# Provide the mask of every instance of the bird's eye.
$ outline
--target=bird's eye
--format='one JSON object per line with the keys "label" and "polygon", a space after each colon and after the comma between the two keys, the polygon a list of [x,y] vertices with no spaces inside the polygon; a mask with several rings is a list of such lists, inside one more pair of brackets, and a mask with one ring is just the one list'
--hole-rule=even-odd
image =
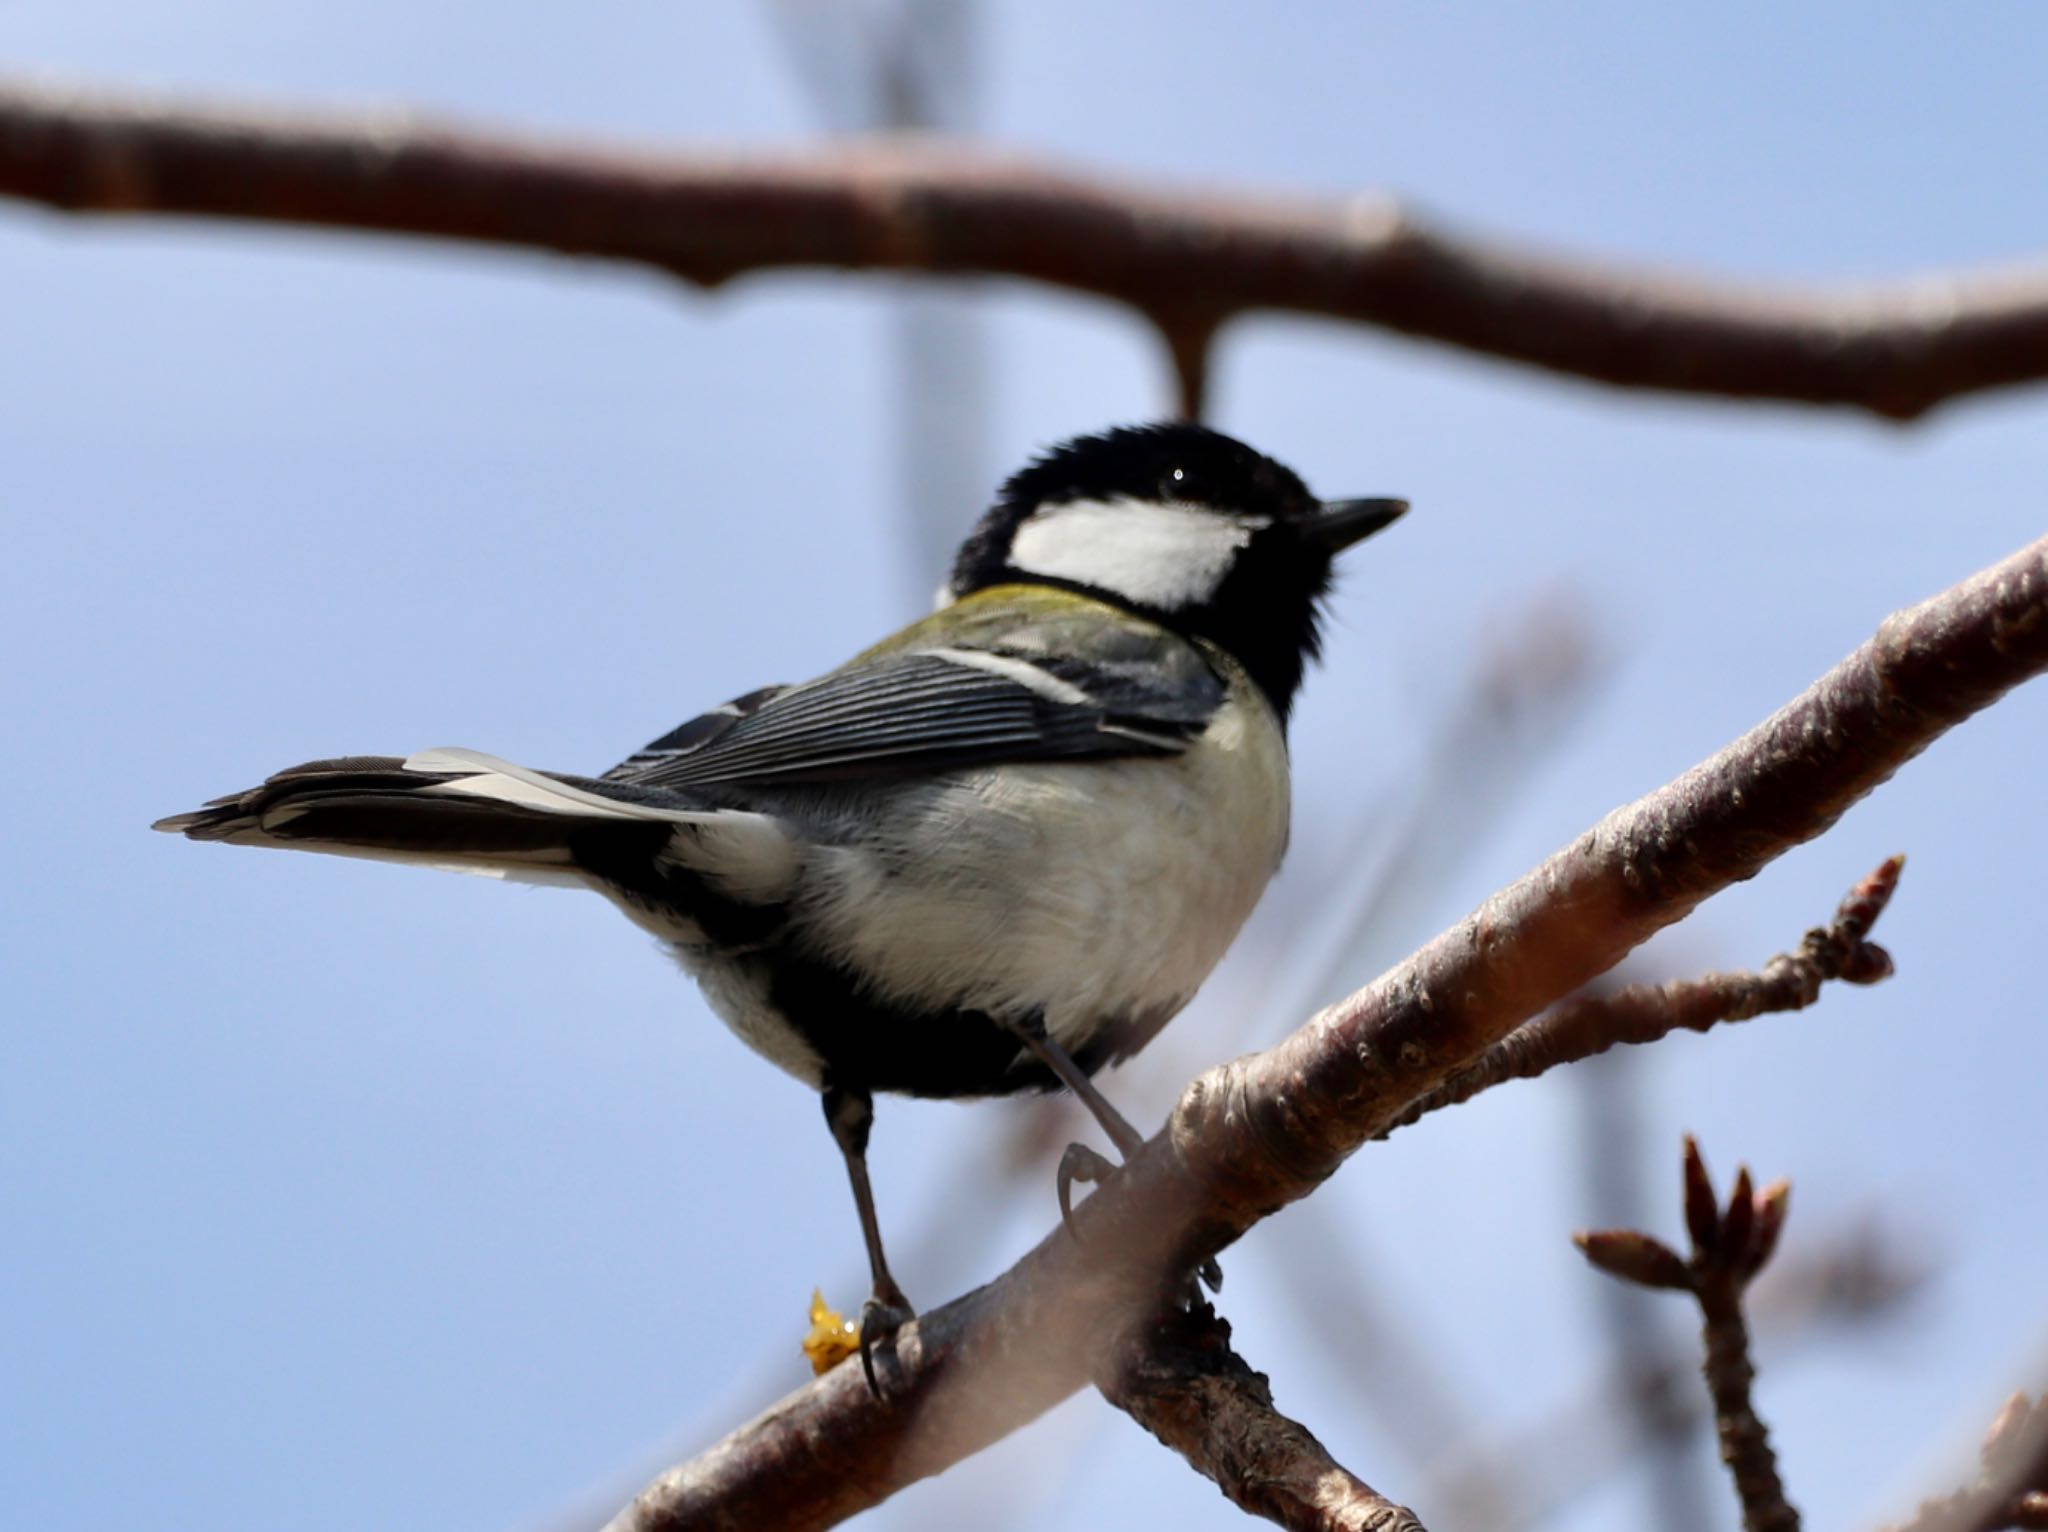
{"label": "bird's eye", "polygon": [[1191,499],[1194,487],[1193,480],[1184,468],[1176,467],[1171,470],[1162,482],[1162,493],[1164,498],[1178,500]]}

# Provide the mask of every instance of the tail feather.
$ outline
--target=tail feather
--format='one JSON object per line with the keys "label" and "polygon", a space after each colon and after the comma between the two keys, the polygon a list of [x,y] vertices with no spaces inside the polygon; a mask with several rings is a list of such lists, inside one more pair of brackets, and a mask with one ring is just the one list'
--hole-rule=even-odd
{"label": "tail feather", "polygon": [[572,864],[571,835],[589,822],[588,813],[572,816],[533,804],[480,795],[476,771],[421,771],[397,757],[355,756],[310,762],[277,773],[255,788],[213,800],[199,810],[158,820],[152,828],[197,840],[309,850],[532,881],[585,885]]}
{"label": "tail feather", "polygon": [[473,751],[439,748],[410,757],[356,756],[309,762],[278,773],[253,789],[214,800],[198,810],[158,821],[152,828],[198,840],[305,850],[426,866],[521,881],[596,888],[669,940],[693,931],[698,907],[768,908],[786,898],[800,866],[799,847],[780,820],[761,813],[706,806],[678,792],[543,773]]}

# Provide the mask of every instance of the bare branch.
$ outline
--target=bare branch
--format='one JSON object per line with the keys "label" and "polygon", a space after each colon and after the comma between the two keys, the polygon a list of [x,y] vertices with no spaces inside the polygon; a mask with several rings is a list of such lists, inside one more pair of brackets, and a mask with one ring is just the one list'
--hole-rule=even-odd
{"label": "bare branch", "polygon": [[1412,1512],[1387,1499],[1337,1463],[1311,1432],[1275,1409],[1267,1381],[1231,1348],[1229,1326],[1204,1304],[1194,1311],[1176,1310],[1126,1336],[1097,1381],[1105,1396],[1217,1485],[1240,1508],[1298,1532],[1424,1532]]}
{"label": "bare branch", "polygon": [[612,1524],[620,1532],[690,1527],[827,1526],[978,1449],[1049,1408],[1090,1378],[1104,1340],[1142,1322],[1183,1274],[1277,1209],[1313,1191],[1349,1155],[1541,1007],[1558,1001],[1710,895],[1820,832],[1935,738],[2048,665],[2048,538],[1886,622],[1876,635],[1774,716],[1700,766],[1607,819],[1365,989],[1325,1011],[1275,1047],[1209,1071],[1185,1090],[1167,1126],[1076,1212],[1075,1234],[1058,1229],[1000,1278],[905,1327],[886,1363],[886,1400],[871,1401],[856,1368],[838,1367],[654,1484]]}
{"label": "bare branch", "polygon": [[1655,985],[1631,985],[1608,994],[1578,996],[1520,1027],[1434,1091],[1412,1103],[1389,1128],[1389,1132],[1511,1080],[1534,1078],[1558,1066],[1592,1057],[1620,1044],[1646,1044],[1681,1029],[1703,1032],[1720,1023],[1806,1008],[1818,999],[1823,983],[1831,979],[1861,985],[1879,982],[1893,972],[1889,953],[1864,939],[1894,892],[1905,858],[1896,855],[1880,865],[1845,896],[1831,926],[1808,930],[1797,953],[1775,955],[1756,973],[1717,973]]}
{"label": "bare branch", "polygon": [[1692,1249],[1689,1261],[1647,1234],[1624,1229],[1578,1234],[1574,1240],[1593,1265],[1625,1281],[1652,1288],[1682,1289],[1692,1293],[1702,1313],[1705,1357],[1702,1370],[1713,1405],[1720,1450],[1740,1496],[1745,1532],[1799,1532],[1800,1519],[1787,1499],[1764,1424],[1754,1407],[1751,1388],[1755,1375],[1743,1302],[1745,1290],[1771,1256],[1786,1215],[1790,1186],[1781,1180],[1759,1194],[1753,1190],[1746,1166],[1739,1167],[1725,1209],[1717,1203],[1695,1140],[1687,1135],[1684,1150],[1684,1202]]}
{"label": "bare branch", "polygon": [[1850,288],[1766,287],[1554,257],[1448,232],[1379,194],[1332,203],[1243,193],[1172,191],[954,146],[900,139],[777,155],[607,147],[438,124],[409,113],[351,114],[235,108],[0,82],[0,193],[78,213],[202,215],[455,238],[650,265],[707,287],[754,270],[801,266],[1024,278],[1118,300],[1146,315],[1166,338],[1187,414],[1199,412],[1209,338],[1233,314],[1272,309],[1356,321],[1607,384],[1732,397],[1852,406],[1902,421],[1964,394],[2048,378],[2048,265],[1922,278]]}
{"label": "bare branch", "polygon": [[[1570,1501],[1643,1459],[1644,1449],[1665,1438],[1687,1438],[1712,1423],[1711,1402],[1698,1387],[1699,1360],[1695,1346],[1678,1346],[1660,1336],[1654,1350],[1634,1355],[1528,1429],[1491,1443],[1457,1445],[1433,1464],[1423,1498],[1449,1523],[1509,1532],[1550,1521]],[[1810,1236],[1774,1262],[1747,1298],[1747,1313],[1761,1336],[1794,1354],[1836,1327],[1867,1327],[1899,1316],[1903,1306],[1923,1289],[1930,1271],[1918,1242],[1894,1244],[1867,1223],[1835,1231],[1817,1242]],[[1491,1512],[1489,1520],[1475,1514],[1481,1506]]]}
{"label": "bare branch", "polygon": [[[1773,1199],[1780,1225],[1784,1201],[1782,1181],[1755,1201],[1745,1172],[1739,1170],[1717,1242],[1694,1253],[1700,1279],[1695,1292],[1702,1314],[1705,1357],[1702,1370],[1713,1402],[1722,1458],[1730,1470],[1742,1507],[1745,1532],[1799,1532],[1800,1518],[1787,1499],[1765,1426],[1754,1405],[1752,1390],[1755,1374],[1742,1298],[1747,1283],[1770,1253],[1769,1242],[1753,1246],[1747,1219],[1762,1216],[1763,1199]],[[1688,1138],[1688,1152],[1697,1154]]]}
{"label": "bare branch", "polygon": [[2005,1403],[1989,1430],[1980,1453],[1980,1473],[1976,1483],[1948,1495],[1922,1503],[1912,1518],[1886,1532],[2002,1532],[2006,1528],[2033,1529],[2048,1526],[2048,1391],[2030,1402],[2024,1393],[2016,1393]]}

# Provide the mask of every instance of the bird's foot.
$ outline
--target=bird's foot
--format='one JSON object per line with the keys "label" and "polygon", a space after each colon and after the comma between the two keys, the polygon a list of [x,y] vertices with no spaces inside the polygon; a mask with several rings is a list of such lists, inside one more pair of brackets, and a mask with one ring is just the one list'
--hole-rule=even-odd
{"label": "bird's foot", "polygon": [[1106,1181],[1119,1167],[1089,1146],[1077,1142],[1068,1144],[1060,1160],[1057,1173],[1057,1196],[1063,1223],[1070,1235],[1075,1235],[1072,1208],[1072,1189],[1075,1183],[1094,1185]]}
{"label": "bird's foot", "polygon": [[[1121,1167],[1086,1145],[1076,1142],[1068,1145],[1060,1160],[1057,1175],[1057,1194],[1063,1224],[1070,1236],[1078,1238],[1072,1211],[1072,1189],[1075,1184],[1095,1185],[1103,1183]],[[1220,1292],[1224,1274],[1214,1257],[1208,1257],[1195,1268],[1194,1276],[1212,1292]],[[1191,1283],[1191,1306],[1202,1301],[1199,1287]]]}
{"label": "bird's foot", "polygon": [[917,1315],[907,1298],[891,1279],[880,1282],[863,1306],[860,1323],[859,1352],[864,1375],[871,1395],[878,1399],[884,1397],[874,1362],[876,1347],[891,1346],[898,1331]]}

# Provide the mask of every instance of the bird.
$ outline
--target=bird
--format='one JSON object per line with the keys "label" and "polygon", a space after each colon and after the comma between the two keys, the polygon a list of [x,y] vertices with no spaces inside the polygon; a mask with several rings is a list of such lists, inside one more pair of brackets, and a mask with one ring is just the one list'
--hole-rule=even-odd
{"label": "bird", "polygon": [[[934,611],[809,682],[759,688],[666,732],[599,776],[541,771],[466,748],[313,760],[153,826],[194,840],[324,852],[596,890],[669,949],[721,1019],[751,1048],[816,1091],[850,1181],[872,1277],[859,1346],[869,1388],[880,1395],[874,1355],[915,1313],[887,1262],[866,1161],[876,1092],[952,1099],[1071,1089],[1126,1159],[1143,1139],[1092,1083],[1097,1072],[1136,1053],[1189,1001],[1235,937],[1279,865],[1290,833],[1288,718],[1319,637],[1336,554],[1394,522],[1408,507],[1398,498],[1319,500],[1293,471],[1232,437],[1190,422],[1113,427],[1059,443],[1008,478],[960,548]],[[1111,1163],[1077,1145],[1060,1171],[1062,1215],[1072,1180],[1101,1180]]]}

